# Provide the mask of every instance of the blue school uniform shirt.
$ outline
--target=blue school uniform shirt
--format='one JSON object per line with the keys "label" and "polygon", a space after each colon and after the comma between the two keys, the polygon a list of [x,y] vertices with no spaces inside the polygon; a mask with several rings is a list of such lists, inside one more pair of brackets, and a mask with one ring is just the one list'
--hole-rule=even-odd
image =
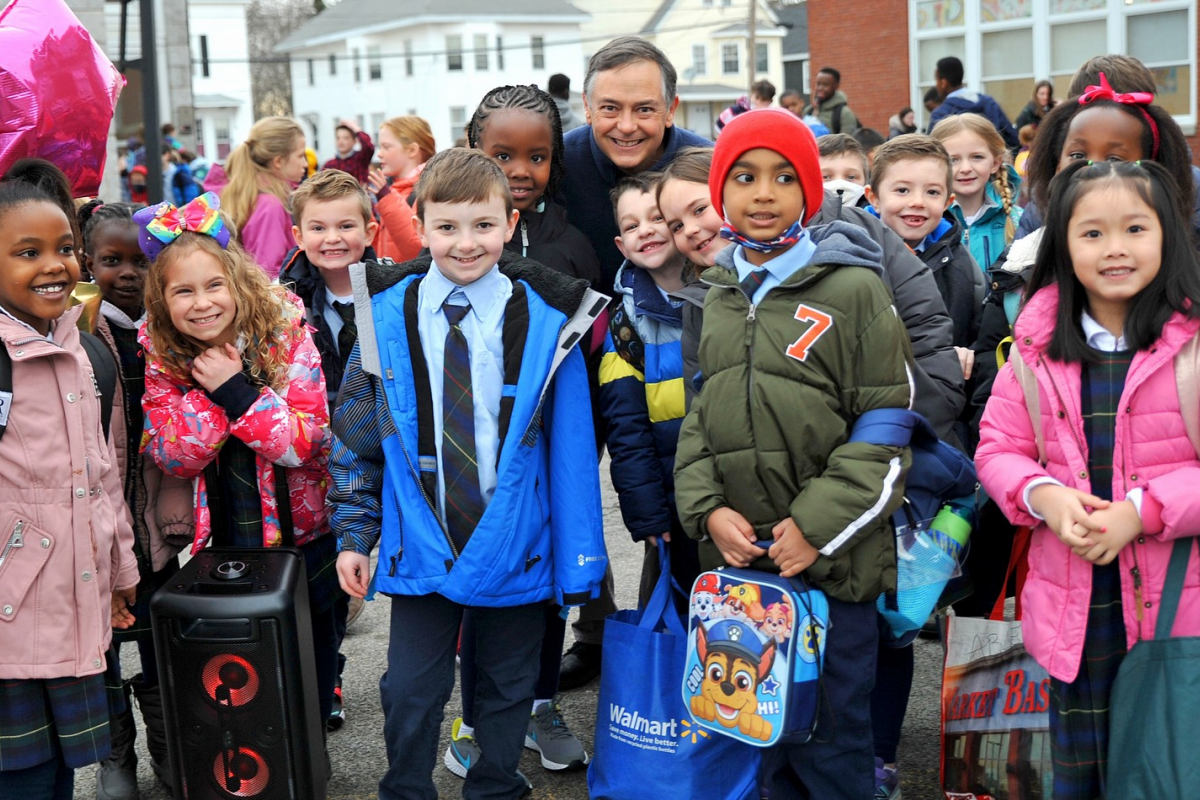
{"label": "blue school uniform shirt", "polygon": [[[770,290],[779,285],[797,271],[808,264],[817,249],[807,230],[803,230],[797,243],[780,255],[763,264],[768,273],[752,297],[751,302],[757,306]],[[739,281],[745,280],[757,267],[745,259],[745,248],[739,244],[734,251],[734,264]]]}
{"label": "blue school uniform shirt", "polygon": [[442,310],[443,303],[449,299],[451,305],[470,305],[470,310],[464,317],[460,326],[467,340],[470,355],[475,434],[475,445],[481,495],[485,509],[491,500],[497,484],[497,455],[499,447],[499,409],[503,383],[503,354],[502,331],[505,308],[512,294],[512,282],[495,266],[487,273],[467,286],[459,286],[444,276],[436,262],[431,262],[430,270],[420,284],[418,294],[418,331],[429,374],[438,468],[437,504],[439,515],[445,520],[445,485],[442,467],[443,415],[442,411],[444,350],[449,324]]}

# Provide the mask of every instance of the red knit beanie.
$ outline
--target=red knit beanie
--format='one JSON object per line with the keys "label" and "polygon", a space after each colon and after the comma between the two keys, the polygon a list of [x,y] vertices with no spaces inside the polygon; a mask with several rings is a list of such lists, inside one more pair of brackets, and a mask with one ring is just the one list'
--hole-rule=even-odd
{"label": "red knit beanie", "polygon": [[802,224],[806,225],[819,212],[824,196],[823,183],[816,140],[809,128],[789,110],[772,108],[747,112],[739,115],[723,128],[715,147],[709,178],[711,201],[716,211],[724,217],[723,187],[727,177],[737,159],[748,151],[763,148],[779,153],[795,167],[805,202]]}

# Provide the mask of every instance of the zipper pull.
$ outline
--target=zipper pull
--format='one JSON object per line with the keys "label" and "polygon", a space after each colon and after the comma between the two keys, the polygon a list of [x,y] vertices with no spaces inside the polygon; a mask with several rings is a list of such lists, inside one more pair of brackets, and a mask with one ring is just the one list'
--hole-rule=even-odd
{"label": "zipper pull", "polygon": [[748,311],[747,321],[754,321],[756,318],[756,304],[751,303],[749,307],[749,313]]}
{"label": "zipper pull", "polygon": [[396,573],[398,556],[390,556],[390,562],[389,577],[395,577]]}
{"label": "zipper pull", "polygon": [[1135,566],[1130,570],[1133,578],[1135,590],[1136,618],[1141,623],[1143,615],[1142,585],[1139,568]]}
{"label": "zipper pull", "polygon": [[24,545],[23,536],[24,520],[19,520],[16,524],[10,540],[10,546],[14,548],[22,548]]}
{"label": "zipper pull", "polygon": [[93,387],[94,391],[96,397],[103,397],[94,371],[93,370],[90,374]]}
{"label": "zipper pull", "polygon": [[527,252],[529,244],[526,221],[522,219],[521,222],[522,246],[522,256],[527,258]]}

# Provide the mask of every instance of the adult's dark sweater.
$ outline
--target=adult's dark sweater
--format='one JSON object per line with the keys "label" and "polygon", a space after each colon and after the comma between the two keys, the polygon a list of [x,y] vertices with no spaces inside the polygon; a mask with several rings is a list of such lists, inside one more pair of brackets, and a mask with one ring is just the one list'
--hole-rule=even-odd
{"label": "adult's dark sweater", "polygon": [[[602,151],[596,142],[591,125],[585,125],[565,133],[564,140],[565,177],[561,190],[569,221],[587,237],[599,259],[601,271],[601,286],[612,287],[617,271],[624,260],[614,242],[618,229],[613,213],[609,193],[626,173],[616,167]],[[672,161],[681,149],[694,146],[711,147],[712,142],[690,131],[675,126],[665,129],[662,154],[648,171],[659,171]]]}

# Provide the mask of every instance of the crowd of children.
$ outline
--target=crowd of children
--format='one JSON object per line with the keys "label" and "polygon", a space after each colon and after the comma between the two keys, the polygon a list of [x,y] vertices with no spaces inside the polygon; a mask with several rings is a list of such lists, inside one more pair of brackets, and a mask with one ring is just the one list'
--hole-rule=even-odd
{"label": "crowd of children", "polygon": [[[891,514],[903,503],[910,451],[850,435],[859,417],[881,409],[915,409],[947,441],[975,457],[983,490],[966,567],[976,591],[956,612],[977,615],[1000,595],[1015,525],[1032,527],[1023,640],[1048,673],[1055,800],[1105,797],[1110,693],[1125,651],[1152,635],[1172,540],[1195,535],[1197,461],[1172,359],[1200,330],[1200,271],[1194,238],[1196,186],[1182,130],[1154,100],[1150,74],[1132,58],[1106,57],[1087,63],[1063,103],[1037,93],[1024,186],[993,123],[973,113],[943,118],[927,136],[904,129],[869,151],[847,133],[816,137],[795,115],[765,108],[730,116],[714,149],[687,138],[625,170],[588,208],[607,206],[617,234],[600,249],[591,241],[611,225],[570,219],[561,199],[570,183],[558,104],[537,86],[499,86],[482,98],[466,129],[468,147],[438,151],[427,122],[412,115],[386,120],[373,139],[346,120],[337,129],[338,156],[313,174],[301,126],[284,116],[260,120],[230,156],[222,193],[176,195],[158,206],[93,200],[75,209],[64,176],[48,161],[21,160],[0,182],[0,511],[0,797],[71,798],[76,768],[96,762],[99,800],[137,797],[132,696],[141,708],[154,775],[173,782],[148,599],[177,569],[184,549],[295,546],[304,555],[321,719],[341,724],[341,649],[351,601],[378,592],[391,598],[387,670],[380,684],[388,764],[379,766],[381,799],[431,798],[445,705],[458,678],[464,703],[441,761],[464,780],[464,797],[524,797],[533,783],[517,769],[522,748],[535,749],[547,770],[583,768],[591,756],[563,719],[557,695],[568,611],[599,596],[607,568],[597,456],[606,447],[624,526],[646,549],[639,599],[646,601],[659,578],[661,541],[677,584],[689,588],[703,569],[730,565],[806,577],[830,602],[818,739],[765,750],[760,785],[770,798],[898,798],[897,748],[913,677],[913,647],[881,635],[875,599],[897,585]],[[1176,635],[1200,635],[1200,589],[1186,584]],[[1001,363],[1015,353],[1028,377]]]}

